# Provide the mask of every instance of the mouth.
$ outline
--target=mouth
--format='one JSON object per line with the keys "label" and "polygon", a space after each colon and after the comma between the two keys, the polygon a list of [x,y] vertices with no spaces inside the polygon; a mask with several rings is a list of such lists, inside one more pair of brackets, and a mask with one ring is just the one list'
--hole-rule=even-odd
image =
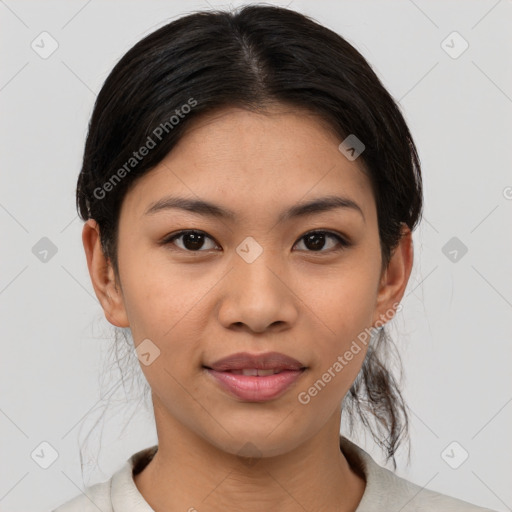
{"label": "mouth", "polygon": [[226,372],[237,375],[254,376],[266,376],[280,373],[288,370],[274,369],[269,369],[247,368],[249,369],[235,370],[226,370]]}
{"label": "mouth", "polygon": [[212,364],[202,366],[207,374],[228,394],[244,401],[261,402],[278,398],[296,382],[308,368],[300,362],[286,355],[274,352],[259,354],[238,353],[219,360]]}

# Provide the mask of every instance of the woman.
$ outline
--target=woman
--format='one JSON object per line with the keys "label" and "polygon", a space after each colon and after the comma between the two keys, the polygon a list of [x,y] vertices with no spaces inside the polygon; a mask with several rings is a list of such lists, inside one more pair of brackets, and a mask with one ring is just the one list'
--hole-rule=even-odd
{"label": "woman", "polygon": [[173,21],[140,41],[118,62],[99,93],[91,121],[77,191],[77,205],[84,222],[83,241],[92,283],[109,323],[130,330],[141,368],[151,388],[159,444],[134,454],[112,478],[57,508],[57,512],[99,510],[124,512],[185,510],[378,511],[476,511],[485,509],[418,487],[380,466],[362,449],[340,434],[341,414],[358,414],[390,460],[407,434],[407,413],[400,391],[381,354],[389,342],[384,327],[399,308],[413,265],[412,232],[420,219],[422,204],[420,163],[404,116],[363,57],[343,38],[297,12],[277,7],[252,5],[235,12],[198,12]]}

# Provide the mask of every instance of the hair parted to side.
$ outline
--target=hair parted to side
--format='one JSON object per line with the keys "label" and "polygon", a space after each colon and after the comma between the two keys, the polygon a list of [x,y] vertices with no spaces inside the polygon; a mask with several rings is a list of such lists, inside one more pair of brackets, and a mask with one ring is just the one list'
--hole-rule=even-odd
{"label": "hair parted to side", "polygon": [[[97,98],[90,122],[76,193],[77,208],[83,221],[92,218],[98,222],[103,250],[119,278],[116,246],[120,207],[127,192],[138,180],[166,157],[183,135],[193,119],[226,107],[236,106],[260,113],[273,104],[283,104],[313,113],[335,133],[341,143],[349,134],[355,134],[366,146],[359,159],[370,179],[376,203],[383,268],[387,264],[401,237],[402,222],[413,231],[420,219],[422,210],[422,184],[419,158],[413,140],[400,109],[362,55],[341,36],[301,13],[276,6],[251,4],[231,11],[218,10],[194,12],[170,22],[142,39],[123,56],[108,76]],[[361,370],[345,399],[343,410],[350,414],[356,413],[386,454],[395,463],[394,453],[408,432],[408,413],[397,382],[387,364],[387,352],[394,347],[383,327],[371,344]],[[156,143],[142,159],[133,162],[133,153],[151,140]]]}

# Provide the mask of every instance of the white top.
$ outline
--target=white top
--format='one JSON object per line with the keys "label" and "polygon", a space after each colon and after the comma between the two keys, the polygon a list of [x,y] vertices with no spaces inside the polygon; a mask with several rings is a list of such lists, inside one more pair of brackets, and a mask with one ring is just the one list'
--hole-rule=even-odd
{"label": "white top", "polygon": [[[356,512],[389,512],[393,511],[408,512],[494,512],[489,509],[481,508],[466,502],[421,487],[398,476],[389,470],[378,465],[368,453],[344,437],[340,435],[340,447],[352,467],[360,469],[365,476],[366,486],[364,493]],[[148,464],[156,452],[158,444],[133,454],[109,480],[87,487],[83,493],[66,502],[50,512],[132,512],[154,512],[136,487],[133,477],[133,469],[137,474]]]}

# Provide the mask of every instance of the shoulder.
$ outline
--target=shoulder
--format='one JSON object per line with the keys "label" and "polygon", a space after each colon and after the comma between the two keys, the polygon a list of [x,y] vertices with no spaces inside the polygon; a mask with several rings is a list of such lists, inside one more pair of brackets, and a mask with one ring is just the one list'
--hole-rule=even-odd
{"label": "shoulder", "polygon": [[50,512],[98,512],[99,509],[103,512],[113,512],[110,495],[110,491],[112,478],[108,480],[108,481],[96,484],[86,488],[82,493],[67,501]]}
{"label": "shoulder", "polygon": [[159,445],[155,445],[136,452],[115,472],[109,480],[88,487],[78,495],[50,512],[115,512],[119,511],[126,512],[153,512],[151,508],[140,493],[135,484],[133,476],[144,468],[149,462],[157,451]]}
{"label": "shoulder", "polygon": [[383,510],[399,510],[403,512],[495,512],[491,510],[480,507],[459,499],[427,489],[400,477],[391,471],[378,465],[369,454],[346,438],[341,437],[341,448],[350,463],[364,473],[366,481],[366,489],[356,512],[379,512]]}
{"label": "shoulder", "polygon": [[[377,465],[377,469],[374,470],[375,485],[374,490],[373,501],[385,502],[389,503],[390,507],[398,508],[403,512],[494,512],[489,509],[483,508],[459,499],[427,489],[398,476],[387,469]],[[368,512],[373,509],[369,508]]]}

